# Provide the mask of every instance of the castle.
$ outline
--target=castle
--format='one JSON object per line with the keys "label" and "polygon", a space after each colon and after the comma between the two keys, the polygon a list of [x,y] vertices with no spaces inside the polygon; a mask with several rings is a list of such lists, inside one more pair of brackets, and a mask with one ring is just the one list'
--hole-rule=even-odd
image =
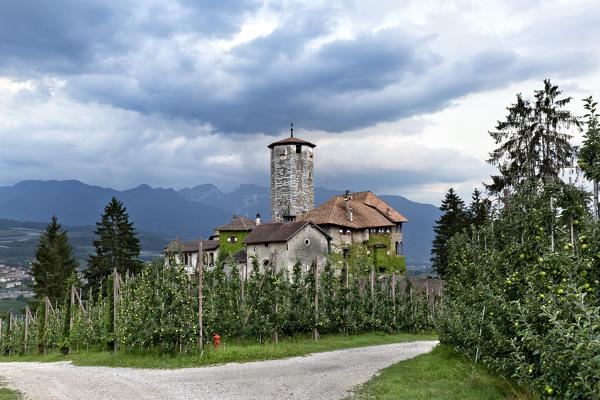
{"label": "castle", "polygon": [[[271,222],[261,222],[259,214],[253,219],[235,216],[232,221],[217,229],[215,234],[203,243],[203,264],[211,268],[217,259],[249,265],[255,258],[264,269],[273,263],[290,271],[295,263],[299,262],[307,268],[314,260],[322,267],[332,252],[348,259],[359,256],[371,257],[373,266],[380,271],[403,271],[405,267],[402,224],[409,220],[370,191],[351,193],[335,196],[320,206],[314,208],[314,150],[317,145],[293,136],[293,125],[289,137],[267,145],[270,150]],[[174,241],[165,248],[164,253],[181,253],[181,259],[176,259],[192,271],[196,268],[199,241],[189,242]]]}

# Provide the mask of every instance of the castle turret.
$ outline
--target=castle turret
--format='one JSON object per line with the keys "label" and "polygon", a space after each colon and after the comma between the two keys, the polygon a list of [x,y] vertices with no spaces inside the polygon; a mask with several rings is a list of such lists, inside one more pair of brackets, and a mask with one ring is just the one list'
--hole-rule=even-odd
{"label": "castle turret", "polygon": [[290,137],[270,144],[267,148],[271,149],[271,222],[287,222],[294,221],[296,217],[314,208],[314,175],[313,150],[316,145],[301,139],[293,137],[293,126]]}

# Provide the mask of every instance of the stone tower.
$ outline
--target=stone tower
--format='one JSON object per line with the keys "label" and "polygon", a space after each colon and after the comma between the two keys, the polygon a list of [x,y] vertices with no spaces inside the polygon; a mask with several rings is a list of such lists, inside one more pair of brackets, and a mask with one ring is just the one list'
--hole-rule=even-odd
{"label": "stone tower", "polygon": [[314,176],[313,149],[317,146],[309,142],[293,137],[293,127],[290,137],[270,144],[268,147],[271,151],[271,222],[287,222],[294,221],[297,216],[314,208]]}

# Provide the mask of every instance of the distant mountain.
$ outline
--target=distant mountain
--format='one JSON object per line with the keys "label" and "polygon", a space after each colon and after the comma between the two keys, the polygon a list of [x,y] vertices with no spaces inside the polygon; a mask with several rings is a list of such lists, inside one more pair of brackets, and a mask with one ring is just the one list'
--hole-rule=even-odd
{"label": "distant mountain", "polygon": [[[259,212],[264,222],[270,220],[270,188],[245,184],[228,193],[221,192],[215,185],[206,184],[180,190],[155,188],[145,185],[122,191],[88,185],[78,181],[65,181],[24,181],[10,187],[0,187],[0,218],[18,221],[34,221],[32,229],[41,230],[54,214],[64,226],[80,227],[72,232],[88,232],[73,238],[82,247],[91,248],[91,231],[112,196],[122,201],[126,207],[134,226],[148,238],[143,250],[156,251],[166,241],[176,237],[191,239],[212,234],[215,228],[231,220],[234,214],[253,218]],[[405,253],[409,265],[427,265],[433,233],[433,224],[440,214],[440,210],[432,205],[413,202],[401,196],[380,195],[385,201],[409,219],[404,228]],[[343,194],[344,190],[335,190],[317,187],[315,191],[315,204],[320,205],[333,196]],[[28,228],[24,223],[20,228]]]}
{"label": "distant mountain", "polygon": [[159,233],[172,237],[178,236],[190,238],[211,234],[215,228],[231,218],[230,212],[223,209],[185,200],[172,189],[154,189],[147,185],[141,185],[133,189],[123,191],[87,185],[78,181],[23,181],[11,187],[0,187],[0,217],[20,221],[49,221],[52,215],[56,215],[60,223],[72,226],[95,225],[108,202],[114,196],[124,203],[131,220],[138,229]]}

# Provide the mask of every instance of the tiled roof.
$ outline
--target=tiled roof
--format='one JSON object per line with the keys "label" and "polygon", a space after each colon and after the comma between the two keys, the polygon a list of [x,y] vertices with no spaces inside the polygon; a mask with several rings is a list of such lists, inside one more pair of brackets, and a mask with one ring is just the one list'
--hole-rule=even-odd
{"label": "tiled roof", "polygon": [[[197,252],[198,250],[199,240],[189,241],[183,241],[178,238],[171,242],[163,249],[162,253],[166,253],[171,251],[176,252],[180,251],[183,252]],[[219,240],[203,240],[202,246],[204,251],[202,252],[216,250],[219,246]]]}
{"label": "tiled roof", "polygon": [[228,256],[226,260],[231,260],[231,259],[239,264],[246,264],[247,260],[247,251],[245,247],[232,255]]}
{"label": "tiled roof", "polygon": [[[320,206],[297,217],[298,221],[310,221],[319,225],[333,225],[346,227],[356,229],[391,226],[397,223],[407,222],[408,220],[378,197],[368,190],[367,192],[352,193],[352,199],[345,200],[345,195],[335,196]],[[348,217],[348,212],[346,208],[346,203],[352,210],[352,222]]]}
{"label": "tiled roof", "polygon": [[256,227],[256,221],[252,219],[245,217],[234,217],[232,221],[223,226],[216,229],[218,231],[250,231]]}
{"label": "tiled roof", "polygon": [[352,198],[374,208],[390,220],[395,223],[408,222],[408,219],[401,214],[386,203],[380,198],[370,191],[364,191],[352,194]]}
{"label": "tiled roof", "polygon": [[255,228],[241,243],[248,244],[266,243],[275,242],[286,242],[305,227],[310,224],[311,224],[329,238],[329,236],[317,226],[308,221],[296,221],[298,222],[282,223],[262,223]]}
{"label": "tiled roof", "polygon": [[309,146],[313,148],[317,146],[316,145],[307,141],[298,138],[292,137],[288,138],[271,143],[271,144],[267,147],[271,149],[279,145],[290,145],[294,144],[305,145]]}

